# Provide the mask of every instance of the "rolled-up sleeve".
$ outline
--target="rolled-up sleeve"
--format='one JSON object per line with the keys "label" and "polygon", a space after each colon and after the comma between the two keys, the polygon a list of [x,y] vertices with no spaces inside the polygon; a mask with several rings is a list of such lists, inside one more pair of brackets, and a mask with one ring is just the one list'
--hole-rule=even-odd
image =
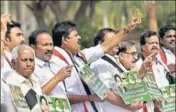
{"label": "rolled-up sleeve", "polygon": [[86,59],[88,63],[91,63],[104,56],[104,52],[100,45],[101,44],[98,45],[94,47],[87,48],[81,51],[85,56]]}

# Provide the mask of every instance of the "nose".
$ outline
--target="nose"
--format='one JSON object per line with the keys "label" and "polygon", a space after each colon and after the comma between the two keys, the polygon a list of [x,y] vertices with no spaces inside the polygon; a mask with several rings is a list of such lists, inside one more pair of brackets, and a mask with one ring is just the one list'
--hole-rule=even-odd
{"label": "nose", "polygon": [[53,48],[53,46],[52,45],[48,45],[47,48],[47,50],[52,50]]}
{"label": "nose", "polygon": [[32,63],[30,60],[27,60],[26,65],[27,67],[31,67]]}
{"label": "nose", "polygon": [[170,39],[175,41],[175,36],[171,36],[173,37]]}
{"label": "nose", "polygon": [[24,36],[20,36],[21,43],[24,43],[25,39]]}
{"label": "nose", "polygon": [[78,39],[81,39],[81,36],[78,35],[78,37],[77,35]]}

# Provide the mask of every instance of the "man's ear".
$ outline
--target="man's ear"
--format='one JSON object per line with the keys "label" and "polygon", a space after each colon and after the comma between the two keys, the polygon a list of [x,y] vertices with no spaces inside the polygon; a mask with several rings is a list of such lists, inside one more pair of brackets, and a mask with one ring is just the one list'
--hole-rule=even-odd
{"label": "man's ear", "polygon": [[36,46],[34,44],[29,45],[34,49],[35,52]]}
{"label": "man's ear", "polygon": [[6,37],[4,43],[6,45],[8,45],[10,41],[10,40],[11,39]]}
{"label": "man's ear", "polygon": [[164,42],[164,40],[163,39],[159,39],[160,44],[162,45]]}
{"label": "man's ear", "polygon": [[12,64],[12,68],[15,68],[15,63],[16,63],[14,59],[12,59],[11,64]]}
{"label": "man's ear", "polygon": [[62,42],[63,44],[67,44],[67,38],[62,37]]}
{"label": "man's ear", "polygon": [[145,47],[143,44],[141,47],[141,51],[144,52],[145,52],[145,49],[144,51]]}

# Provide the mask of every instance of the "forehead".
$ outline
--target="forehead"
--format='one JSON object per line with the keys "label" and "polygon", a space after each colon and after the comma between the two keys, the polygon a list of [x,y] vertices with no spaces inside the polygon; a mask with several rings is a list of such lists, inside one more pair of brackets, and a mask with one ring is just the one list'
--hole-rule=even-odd
{"label": "forehead", "polygon": [[34,58],[34,56],[33,51],[29,48],[21,48],[18,53],[18,58]]}
{"label": "forehead", "polygon": [[113,32],[105,32],[105,37],[108,38],[112,37],[116,34]]}
{"label": "forehead", "polygon": [[159,40],[157,36],[155,35],[153,36],[152,36],[148,38],[146,38],[146,42],[158,42]]}
{"label": "forehead", "polygon": [[126,53],[127,52],[132,52],[130,53],[135,52],[137,51],[135,45],[131,46],[128,46],[127,49]]}
{"label": "forehead", "polygon": [[77,30],[73,29],[70,31],[70,35],[69,33],[70,36],[78,34]]}
{"label": "forehead", "polygon": [[53,42],[52,37],[51,38],[50,34],[46,33],[42,33],[37,36],[37,40],[36,41],[40,43],[51,42]]}
{"label": "forehead", "polygon": [[176,31],[174,30],[170,30],[166,32],[165,35],[169,35],[176,34]]}
{"label": "forehead", "polygon": [[19,27],[15,27],[10,30],[11,34],[14,33],[22,33],[21,29]]}

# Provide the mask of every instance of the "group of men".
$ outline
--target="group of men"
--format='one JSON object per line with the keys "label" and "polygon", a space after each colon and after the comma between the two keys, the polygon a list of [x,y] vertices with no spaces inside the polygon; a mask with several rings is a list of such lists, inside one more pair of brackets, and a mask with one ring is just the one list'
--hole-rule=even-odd
{"label": "group of men", "polygon": [[[145,77],[145,71],[151,71],[158,86],[163,87],[175,83],[175,53],[174,55],[175,47],[175,27],[171,25],[167,25],[161,28],[159,32],[159,39],[156,32],[148,30],[143,33],[140,38],[140,42],[142,53],[141,57],[138,55],[135,44],[131,41],[122,41],[125,35],[136,27],[137,24],[141,23],[141,18],[134,14],[131,21],[127,26],[118,32],[111,28],[104,28],[97,32],[94,38],[95,46],[81,50],[80,49],[81,45],[80,40],[81,38],[76,29],[76,24],[71,21],[64,21],[56,23],[52,30],[52,36],[46,29],[38,29],[32,32],[29,37],[29,45],[24,44],[25,40],[23,36],[23,32],[21,31],[19,23],[10,20],[10,14],[2,14],[1,17],[1,110],[4,112],[18,112],[14,105],[12,96],[9,89],[8,84],[16,85],[20,87],[29,107],[32,112],[40,111],[39,106],[37,102],[36,95],[61,96],[68,98],[71,105],[72,111],[81,112],[147,112],[154,112],[154,110],[158,110],[159,100],[155,100],[150,102],[145,103],[138,101],[128,105],[126,105],[120,95],[115,92],[114,84],[115,84],[114,76],[119,74],[119,77],[123,77],[121,73],[133,70],[138,70],[141,77]],[[103,101],[94,93],[90,89],[82,80],[80,77],[80,69],[86,63],[88,63],[93,72],[98,76],[111,91],[106,93]]]}

